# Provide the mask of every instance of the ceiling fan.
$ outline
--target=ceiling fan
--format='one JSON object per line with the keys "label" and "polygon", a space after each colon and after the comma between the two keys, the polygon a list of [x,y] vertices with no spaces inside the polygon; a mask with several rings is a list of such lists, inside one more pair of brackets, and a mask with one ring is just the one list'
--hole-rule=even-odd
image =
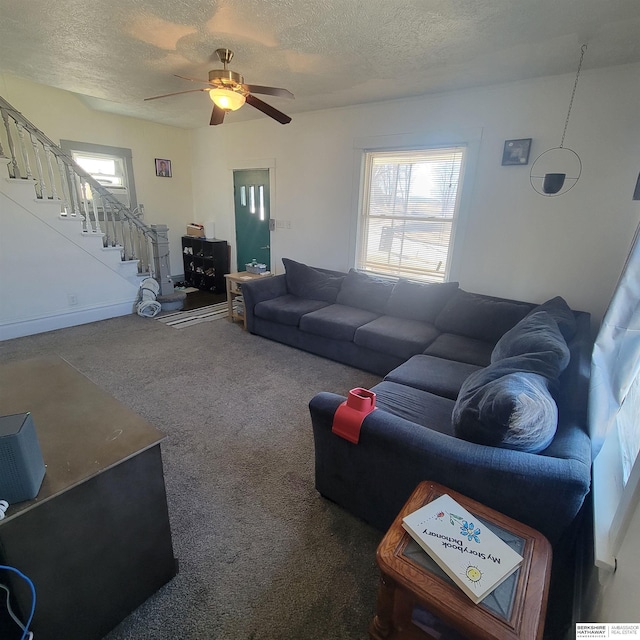
{"label": "ceiling fan", "polygon": [[144,100],[153,100],[186,93],[200,91],[207,91],[214,105],[209,125],[218,125],[223,123],[226,112],[238,110],[245,102],[282,124],[290,123],[291,118],[253,95],[254,93],[270,95],[281,97],[294,98],[293,94],[288,90],[274,87],[246,84],[242,75],[226,68],[234,54],[230,49],[220,48],[215,51],[223,65],[223,69],[210,70],[208,82],[202,80],[175,75],[180,78],[210,85],[204,88],[183,91],[146,98]]}

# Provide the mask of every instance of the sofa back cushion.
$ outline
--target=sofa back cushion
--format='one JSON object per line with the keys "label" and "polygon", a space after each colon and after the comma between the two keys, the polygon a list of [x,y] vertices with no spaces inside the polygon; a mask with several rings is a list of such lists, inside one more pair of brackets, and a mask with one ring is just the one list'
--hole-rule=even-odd
{"label": "sofa back cushion", "polygon": [[346,276],[343,281],[336,299],[337,304],[359,308],[379,314],[384,314],[389,297],[395,285],[395,281],[377,277],[351,269]]}
{"label": "sofa back cushion", "polygon": [[306,265],[284,257],[282,261],[284,265],[287,289],[290,294],[303,298],[331,303],[335,303],[344,276],[335,275],[310,267]]}
{"label": "sofa back cushion", "polygon": [[402,278],[394,286],[386,306],[385,314],[433,324],[437,316],[458,288],[459,283],[455,282],[437,283],[418,283]]}
{"label": "sofa back cushion", "polygon": [[471,293],[458,289],[435,319],[435,326],[443,332],[457,334],[488,342],[495,344],[503,334],[513,327],[531,311],[534,305]]}
{"label": "sofa back cushion", "polygon": [[537,357],[541,368],[537,372],[551,380],[556,379],[569,363],[570,355],[569,349],[556,321],[545,311],[536,311],[528,315],[514,327],[504,334],[496,344],[492,352],[491,361],[493,363],[508,357],[529,354],[541,354]]}

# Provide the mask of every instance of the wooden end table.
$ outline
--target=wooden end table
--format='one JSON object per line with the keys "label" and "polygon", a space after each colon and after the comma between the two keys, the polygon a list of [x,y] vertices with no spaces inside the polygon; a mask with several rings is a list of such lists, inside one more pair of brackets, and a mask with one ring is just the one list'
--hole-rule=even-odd
{"label": "wooden end table", "polygon": [[239,321],[243,323],[244,330],[246,330],[246,316],[244,312],[244,303],[243,306],[243,313],[239,313],[234,307],[234,302],[238,297],[242,295],[241,289],[242,283],[254,279],[265,278],[274,275],[270,272],[258,274],[246,272],[225,273],[226,285],[226,290],[228,310],[228,318],[230,322]]}
{"label": "wooden end table", "polygon": [[[552,553],[550,544],[543,535],[529,527],[437,483],[426,481],[419,484],[382,540],[377,551],[377,561],[381,574],[375,616],[370,626],[369,635],[374,640],[516,640],[540,640],[543,633],[548,594]],[[521,567],[508,579],[476,605],[462,592],[402,527],[402,518],[445,493],[448,494],[524,557]]]}

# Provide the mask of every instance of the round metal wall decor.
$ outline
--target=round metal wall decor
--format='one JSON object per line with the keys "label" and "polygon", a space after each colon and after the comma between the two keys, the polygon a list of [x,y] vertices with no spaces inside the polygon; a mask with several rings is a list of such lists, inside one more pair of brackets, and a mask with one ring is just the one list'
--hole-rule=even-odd
{"label": "round metal wall decor", "polygon": [[562,147],[556,147],[543,152],[535,161],[531,167],[530,176],[531,184],[535,191],[542,195],[550,197],[562,195],[572,188],[581,176],[582,166],[580,158],[573,150]]}

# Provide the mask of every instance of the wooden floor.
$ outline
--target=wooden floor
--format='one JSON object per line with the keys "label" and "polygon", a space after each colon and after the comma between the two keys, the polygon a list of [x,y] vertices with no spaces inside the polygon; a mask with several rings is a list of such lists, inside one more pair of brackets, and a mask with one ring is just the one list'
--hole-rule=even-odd
{"label": "wooden floor", "polygon": [[198,291],[189,293],[188,292],[183,309],[184,311],[191,310],[226,301],[226,293],[215,293],[207,291]]}

